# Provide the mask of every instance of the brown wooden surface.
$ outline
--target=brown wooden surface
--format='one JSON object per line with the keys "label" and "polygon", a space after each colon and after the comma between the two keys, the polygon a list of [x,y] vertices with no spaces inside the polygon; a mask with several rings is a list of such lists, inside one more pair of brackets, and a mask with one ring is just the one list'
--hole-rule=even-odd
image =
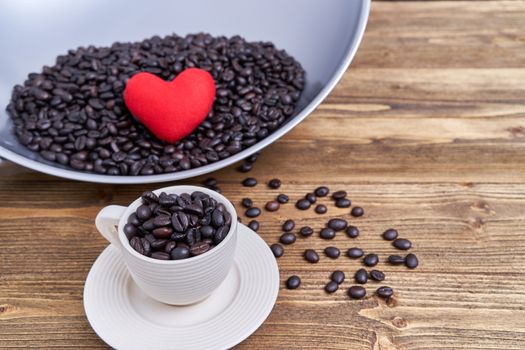
{"label": "brown wooden surface", "polygon": [[[355,244],[384,256],[395,251],[378,236],[386,227],[396,227],[413,243],[422,265],[415,271],[380,264],[397,295],[389,305],[373,296],[361,301],[349,301],[345,295],[349,282],[334,295],[328,296],[321,290],[330,272],[339,267],[350,274],[359,264],[344,257],[314,265],[302,263],[301,252],[308,247],[323,249],[328,243],[315,237],[297,241],[279,261],[283,281],[291,274],[299,274],[304,282],[298,291],[281,290],[276,306],[265,324],[238,349],[285,349],[296,348],[329,349],[433,349],[450,348],[525,349],[525,62],[525,1],[459,2],[374,2],[366,36],[353,64],[335,90],[311,117],[274,145],[266,148],[251,174],[264,183],[275,175],[284,180],[281,190],[295,200],[320,184],[348,191],[355,203],[365,207],[366,216],[351,221],[361,227],[362,235],[354,243],[341,235],[334,242],[343,249]],[[105,348],[105,344],[94,334],[85,317],[82,304],[83,285],[90,266],[107,243],[96,232],[93,222],[98,209],[107,204],[127,204],[150,185],[122,186],[89,184],[62,180],[9,165],[0,169],[0,348],[19,347]],[[270,244],[279,238],[281,221],[289,217],[319,229],[328,217],[348,213],[331,207],[325,216],[297,211],[288,204],[276,214],[262,214],[260,235]],[[231,167],[215,173],[225,194],[235,202],[249,195],[261,206],[276,193],[261,185],[247,191],[238,184],[245,176]],[[199,183],[203,177],[188,182]]]}

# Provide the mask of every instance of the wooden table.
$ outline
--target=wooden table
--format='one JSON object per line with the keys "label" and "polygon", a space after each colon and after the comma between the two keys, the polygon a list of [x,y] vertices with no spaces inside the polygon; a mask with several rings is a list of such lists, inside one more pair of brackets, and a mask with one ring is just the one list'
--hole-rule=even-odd
{"label": "wooden table", "polygon": [[[296,348],[329,349],[421,349],[456,348],[525,349],[525,67],[525,1],[413,2],[374,2],[366,35],[354,63],[332,94],[304,123],[264,151],[251,174],[262,183],[277,175],[284,182],[281,190],[295,200],[322,184],[349,192],[353,201],[366,209],[365,217],[350,220],[361,228],[361,236],[353,242],[341,234],[334,242],[343,249],[355,244],[385,257],[395,251],[379,235],[386,228],[395,227],[415,244],[413,250],[420,258],[421,266],[413,271],[380,263],[379,267],[388,274],[385,283],[396,290],[395,298],[388,304],[371,295],[362,301],[350,301],[345,294],[349,281],[333,296],[322,292],[330,272],[338,267],[351,274],[360,264],[345,257],[312,265],[302,262],[301,253],[306,248],[322,249],[328,244],[316,237],[298,240],[279,261],[282,282],[291,274],[299,274],[304,282],[299,290],[281,290],[276,306],[264,325],[237,348],[242,349],[285,349]],[[105,348],[86,320],[82,304],[83,284],[91,265],[107,244],[95,230],[93,219],[100,208],[108,204],[127,204],[150,185],[118,186],[73,182],[32,172],[13,165],[2,166],[0,176],[0,347],[58,347]],[[319,229],[329,216],[348,214],[331,206],[325,216],[297,211],[290,203],[275,214],[263,213],[260,234],[269,244],[277,241],[283,219],[291,218]],[[248,193],[239,184],[245,176],[231,167],[215,173],[225,194],[237,203]],[[257,204],[262,205],[276,193],[262,185],[248,191]],[[198,184],[205,176],[188,182]],[[371,293],[375,284],[366,285]]]}

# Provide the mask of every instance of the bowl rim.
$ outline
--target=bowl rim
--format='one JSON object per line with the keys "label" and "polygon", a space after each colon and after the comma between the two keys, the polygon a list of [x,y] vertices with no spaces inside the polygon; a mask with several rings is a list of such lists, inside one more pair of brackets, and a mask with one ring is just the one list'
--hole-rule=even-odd
{"label": "bowl rim", "polygon": [[27,158],[6,148],[0,146],[0,156],[8,160],[23,166],[46,174],[68,179],[95,183],[118,184],[142,184],[173,181],[194,177],[212,172],[235,163],[266,147],[290,131],[314,111],[333,89],[346,71],[352,61],[363,38],[370,12],[371,0],[361,0],[359,19],[356,25],[356,35],[347,43],[346,52],[339,66],[328,82],[306,106],[296,115],[271,134],[253,145],[229,157],[213,163],[196,168],[169,173],[150,175],[129,176],[119,175],[107,175],[71,170],[58,167]]}

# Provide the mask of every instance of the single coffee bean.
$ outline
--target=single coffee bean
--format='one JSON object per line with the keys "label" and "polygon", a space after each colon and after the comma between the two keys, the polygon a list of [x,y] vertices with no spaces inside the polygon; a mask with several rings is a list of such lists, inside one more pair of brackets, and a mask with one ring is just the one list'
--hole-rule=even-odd
{"label": "single coffee bean", "polygon": [[304,257],[308,262],[313,263],[317,263],[319,260],[319,256],[315,250],[311,249],[306,249],[304,252]]}
{"label": "single coffee bean", "polygon": [[211,178],[207,178],[204,182],[204,185],[208,187],[212,186],[216,186],[218,183],[217,179],[216,179],[212,177],[209,177]]}
{"label": "single coffee bean", "polygon": [[346,197],[347,196],[347,192],[342,190],[338,190],[340,191],[337,191],[332,194],[332,198],[335,200],[341,199]]}
{"label": "single coffee bean", "polygon": [[284,253],[284,249],[282,245],[276,243],[271,245],[270,248],[275,257],[277,258],[281,257]]}
{"label": "single coffee bean", "polygon": [[124,233],[128,239],[129,241],[133,236],[137,235],[138,231],[136,226],[130,223],[128,223],[124,225],[123,230]]}
{"label": "single coffee bean", "polygon": [[225,225],[218,228],[217,229],[214,234],[213,241],[215,245],[217,245],[221,243],[226,237],[229,231],[230,227],[226,225]]}
{"label": "single coffee bean", "polygon": [[172,250],[170,255],[172,260],[176,260],[185,259],[189,257],[190,256],[190,252],[189,248],[181,246],[177,246]]}
{"label": "single coffee bean", "polygon": [[383,239],[390,241],[391,241],[395,240],[398,236],[398,231],[394,229],[389,229],[385,231],[384,231],[382,235]]}
{"label": "single coffee bean", "polygon": [[320,232],[320,237],[324,239],[333,239],[336,235],[336,231],[331,228],[327,227],[325,228],[323,228]]}
{"label": "single coffee bean", "polygon": [[140,221],[137,217],[136,213],[132,213],[129,217],[127,222],[135,226],[139,226],[141,222]]}
{"label": "single coffee bean", "polygon": [[242,164],[241,165],[238,169],[241,172],[245,173],[251,171],[253,167],[253,164],[251,163],[246,162]]}
{"label": "single coffee bean", "polygon": [[168,242],[168,239],[155,239],[155,240],[151,242],[151,245],[152,249],[157,250],[163,250]]}
{"label": "single coffee bean", "polygon": [[399,239],[395,239],[392,244],[393,244],[394,247],[401,250],[406,250],[410,249],[412,245],[411,241],[410,241],[407,239],[397,238]]}
{"label": "single coffee bean", "polygon": [[142,193],[141,197],[143,201],[145,204],[154,203],[158,203],[159,199],[157,195],[154,192],[150,191],[146,191]]}
{"label": "single coffee bean", "polygon": [[355,238],[359,236],[359,232],[360,233],[358,228],[354,226],[350,225],[346,228],[346,234],[351,238]]}
{"label": "single coffee bean", "polygon": [[417,267],[418,265],[418,260],[416,255],[411,253],[410,253],[406,255],[405,260],[405,264],[408,268],[413,269]]}
{"label": "single coffee bean", "polygon": [[256,207],[253,207],[246,210],[245,215],[250,218],[258,217],[261,213],[261,211],[260,209]]}
{"label": "single coffee bean", "polygon": [[331,277],[330,277],[332,281],[337,282],[335,283],[340,284],[344,282],[345,276],[344,272],[340,270],[335,270],[337,271],[332,272]]}
{"label": "single coffee bean", "polygon": [[241,203],[243,207],[248,208],[248,209],[252,207],[253,206],[253,202],[252,199],[248,198],[243,198]]}
{"label": "single coffee bean", "polygon": [[318,214],[325,214],[327,212],[327,208],[326,205],[322,204],[318,204],[315,208],[315,212]]}
{"label": "single coffee bean", "polygon": [[170,260],[170,254],[163,252],[156,251],[158,252],[154,252],[151,254],[151,258],[161,260]]}
{"label": "single coffee bean", "polygon": [[289,197],[287,195],[283,194],[279,194],[277,197],[277,201],[282,204],[288,203],[289,199]]}
{"label": "single coffee bean", "polygon": [[213,210],[211,217],[211,222],[213,226],[217,228],[218,227],[222,226],[225,224],[225,220],[223,211],[218,208],[217,208]]}
{"label": "single coffee bean", "polygon": [[280,206],[279,202],[274,200],[275,201],[268,201],[265,206],[265,209],[270,212],[274,212],[278,210],[280,207]]}
{"label": "single coffee bean", "polygon": [[150,218],[152,214],[152,212],[149,206],[147,205],[142,205],[138,207],[136,211],[136,215],[139,220],[144,221]]}
{"label": "single coffee bean", "polygon": [[368,254],[364,257],[363,262],[366,266],[372,267],[376,265],[379,261],[379,259],[377,255],[373,253],[369,253],[371,254]]}
{"label": "single coffee bean", "polygon": [[325,186],[321,186],[317,188],[316,188],[314,192],[317,197],[323,197],[327,196],[329,192],[329,188]]}
{"label": "single coffee bean", "polygon": [[173,229],[170,227],[161,227],[157,228],[152,231],[153,235],[157,238],[166,238],[170,237],[173,232]]}
{"label": "single coffee bean", "polygon": [[171,217],[168,215],[159,215],[153,219],[153,222],[156,227],[160,227],[167,226],[171,224]]}
{"label": "single coffee bean", "polygon": [[201,242],[197,242],[191,245],[190,246],[190,253],[193,257],[194,256],[200,255],[208,251],[211,247],[209,243],[202,241]]}
{"label": "single coffee bean", "polygon": [[296,237],[295,234],[288,232],[289,233],[285,233],[280,236],[280,242],[283,244],[287,245],[292,244],[296,241]]}
{"label": "single coffee bean", "polygon": [[311,203],[312,204],[316,203],[316,198],[315,194],[311,193],[307,193],[305,197],[305,199]]}
{"label": "single coffee bean", "polygon": [[299,231],[300,234],[305,237],[311,236],[313,233],[314,232],[312,228],[308,226],[303,226],[305,227],[301,227],[301,229]]}
{"label": "single coffee bean", "polygon": [[405,263],[405,258],[401,256],[397,255],[390,255],[387,260],[390,264],[395,265],[400,265]]}
{"label": "single coffee bean", "polygon": [[363,268],[357,270],[354,276],[356,282],[360,284],[365,284],[368,280],[368,275],[367,271]]}
{"label": "single coffee bean", "polygon": [[200,227],[200,229],[201,237],[205,239],[212,238],[215,231],[213,227],[208,225]]}
{"label": "single coffee bean", "polygon": [[333,218],[335,219],[330,219],[326,225],[336,231],[341,231],[345,229],[346,229],[348,224],[346,220],[337,218]]}
{"label": "single coffee bean", "polygon": [[176,246],[178,244],[174,241],[170,241],[168,242],[167,243],[165,247],[164,250],[166,253],[170,253]]}
{"label": "single coffee bean", "polygon": [[295,226],[295,222],[293,220],[289,219],[285,221],[282,226],[282,230],[285,232],[289,232],[293,230]]}
{"label": "single coffee bean", "polygon": [[260,226],[259,222],[256,220],[252,220],[248,223],[248,227],[254,231],[257,232]]}
{"label": "single coffee bean", "polygon": [[325,286],[324,290],[328,293],[334,293],[339,288],[339,284],[333,281],[329,281]]}
{"label": "single coffee bean", "polygon": [[347,254],[348,257],[354,259],[362,257],[364,254],[363,250],[359,248],[355,247],[348,249]]}
{"label": "single coffee bean", "polygon": [[382,281],[386,278],[385,277],[384,273],[378,270],[371,270],[369,276],[370,274],[370,278],[376,281]]}
{"label": "single coffee bean", "polygon": [[278,189],[281,185],[281,180],[276,178],[272,179],[268,182],[268,187],[272,189]]}
{"label": "single coffee bean", "polygon": [[348,292],[348,296],[353,299],[361,299],[365,297],[366,295],[366,289],[361,286],[353,286],[349,288]]}
{"label": "single coffee bean", "polygon": [[341,208],[347,208],[351,206],[351,200],[350,200],[346,198],[339,198],[341,199],[337,199],[335,203],[336,207]]}
{"label": "single coffee bean", "polygon": [[340,256],[340,251],[337,247],[329,246],[324,249],[324,252],[329,258],[336,259]]}
{"label": "single coffee bean", "polygon": [[287,279],[286,284],[287,289],[296,289],[300,286],[301,282],[301,280],[298,276],[294,275]]}
{"label": "single coffee bean", "polygon": [[296,207],[301,210],[306,210],[310,208],[311,204],[307,199],[301,199],[296,202]]}
{"label": "single coffee bean", "polygon": [[364,209],[361,207],[358,206],[353,208],[352,207],[351,214],[354,217],[359,217],[363,215],[364,215]]}
{"label": "single coffee bean", "polygon": [[254,178],[245,178],[247,179],[243,180],[242,185],[246,187],[253,187],[257,185],[257,180]]}
{"label": "single coffee bean", "polygon": [[381,286],[383,287],[379,287],[376,291],[376,294],[380,297],[385,299],[390,298],[393,294],[393,289],[387,286]]}

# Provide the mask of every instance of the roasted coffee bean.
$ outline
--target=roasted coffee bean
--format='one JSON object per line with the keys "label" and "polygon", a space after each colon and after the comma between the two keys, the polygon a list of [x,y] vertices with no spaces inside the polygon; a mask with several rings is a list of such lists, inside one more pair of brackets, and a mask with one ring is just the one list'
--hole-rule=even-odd
{"label": "roasted coffee bean", "polygon": [[283,194],[279,194],[277,197],[277,201],[281,204],[283,204],[288,203],[289,199],[289,197],[287,195]]}
{"label": "roasted coffee bean", "polygon": [[395,248],[402,250],[406,250],[410,249],[412,245],[411,241],[410,241],[407,239],[397,238],[399,239],[395,239],[392,244]]}
{"label": "roasted coffee bean", "polygon": [[266,203],[265,208],[268,211],[272,212],[277,211],[280,207],[280,206],[279,202],[274,200],[275,201],[270,201]]}
{"label": "roasted coffee bean", "polygon": [[254,231],[257,232],[259,229],[260,225],[258,221],[256,220],[252,220],[248,223],[248,227]]}
{"label": "roasted coffee bean", "polygon": [[261,213],[261,211],[260,209],[256,207],[253,207],[246,210],[245,215],[250,218],[258,217]]}
{"label": "roasted coffee bean", "polygon": [[332,194],[332,198],[335,200],[341,199],[346,197],[347,196],[347,192],[342,190],[340,190],[333,193]]}
{"label": "roasted coffee bean", "polygon": [[292,233],[288,232],[289,233],[285,233],[280,236],[280,241],[281,243],[286,245],[293,244],[296,240],[296,235]]}
{"label": "roasted coffee bean", "polygon": [[157,238],[166,238],[170,237],[173,232],[173,229],[170,227],[161,227],[157,228],[152,231],[153,235]]}
{"label": "roasted coffee bean", "polygon": [[366,295],[366,289],[361,286],[353,286],[349,288],[348,292],[348,296],[353,299],[361,299],[365,297]]}
{"label": "roasted coffee bean", "polygon": [[348,224],[346,220],[337,218],[333,218],[335,219],[330,219],[327,224],[328,227],[331,228],[336,231],[341,231],[347,228]]}
{"label": "roasted coffee bean", "polygon": [[416,255],[411,253],[410,253],[406,255],[405,260],[405,264],[408,268],[413,269],[417,267],[419,263]]}
{"label": "roasted coffee bean", "polygon": [[217,245],[221,243],[226,237],[228,233],[229,229],[229,227],[227,226],[222,226],[218,228],[214,234],[213,241],[215,245]]}
{"label": "roasted coffee bean", "polygon": [[168,240],[166,239],[157,239],[151,242],[151,248],[154,250],[163,250],[167,244],[168,242]]}
{"label": "roasted coffee bean", "polygon": [[270,248],[275,257],[277,258],[281,257],[284,253],[284,249],[282,245],[276,243],[271,245]]}
{"label": "roasted coffee bean", "polygon": [[141,197],[145,204],[152,203],[158,203],[159,201],[159,199],[157,195],[151,191],[147,191],[143,193],[142,193]]}
{"label": "roasted coffee bean", "polygon": [[243,198],[241,203],[243,207],[248,208],[248,209],[252,207],[253,206],[253,202],[252,199],[248,198]]}
{"label": "roasted coffee bean", "polygon": [[301,280],[298,276],[294,275],[292,276],[291,276],[287,279],[286,284],[287,289],[296,289],[300,286],[301,282]]}
{"label": "roasted coffee bean", "polygon": [[340,251],[337,247],[329,246],[324,249],[324,252],[329,258],[336,259],[340,256]]}
{"label": "roasted coffee bean", "polygon": [[307,193],[309,194],[306,194],[305,199],[309,201],[312,204],[316,203],[317,198],[316,198],[315,194],[311,193]]}
{"label": "roasted coffee bean", "polygon": [[188,215],[182,212],[176,212],[172,214],[171,221],[173,229],[178,232],[185,232],[188,227],[189,223],[189,219]]}
{"label": "roasted coffee bean", "polygon": [[354,276],[356,283],[363,284],[367,283],[368,279],[368,275],[367,271],[363,268],[357,270]]}
{"label": "roasted coffee bean", "polygon": [[200,227],[201,237],[204,239],[213,238],[213,233],[214,235],[215,229],[211,226],[208,225]]}
{"label": "roasted coffee bean", "polygon": [[189,250],[191,255],[194,256],[200,255],[208,251],[211,247],[209,243],[202,241],[201,242],[197,242],[191,245],[190,246]]}
{"label": "roasted coffee bean", "polygon": [[342,284],[345,278],[345,276],[344,272],[340,270],[333,271],[330,277],[331,280],[338,284]]}
{"label": "roasted coffee bean", "polygon": [[152,214],[152,212],[149,206],[147,205],[142,205],[138,207],[136,211],[136,215],[139,220],[144,221],[150,218]]}
{"label": "roasted coffee bean", "polygon": [[382,235],[383,239],[390,241],[391,241],[395,240],[398,236],[398,231],[394,229],[389,229],[385,231],[384,231]]}
{"label": "roasted coffee bean", "polygon": [[318,204],[315,208],[315,212],[318,214],[325,214],[327,211],[327,207],[323,204]]}
{"label": "roasted coffee bean", "polygon": [[132,213],[128,218],[128,223],[129,223],[135,226],[139,226],[141,222],[140,221],[137,217],[136,213]]}
{"label": "roasted coffee bean", "polygon": [[324,197],[328,195],[329,191],[328,187],[324,186],[319,186],[321,187],[316,188],[314,194],[318,197]]}
{"label": "roasted coffee bean", "polygon": [[378,270],[371,270],[369,274],[371,279],[375,280],[376,281],[382,281],[386,278],[385,277],[384,273]]}
{"label": "roasted coffee bean", "polygon": [[329,281],[325,286],[324,290],[328,293],[334,293],[339,288],[339,284],[333,281]]}
{"label": "roasted coffee bean", "polygon": [[346,234],[351,238],[355,238],[359,236],[359,232],[360,233],[358,228],[354,226],[350,225],[346,228]]}
{"label": "roasted coffee bean", "polygon": [[209,177],[211,178],[207,178],[204,182],[204,185],[208,187],[212,186],[216,186],[218,183],[217,179],[216,179],[212,177]]}
{"label": "roasted coffee bean", "polygon": [[312,228],[308,226],[303,226],[305,227],[301,227],[301,229],[299,231],[300,234],[305,237],[311,236],[313,233],[314,232]]}
{"label": "roasted coffee bean", "polygon": [[153,220],[154,225],[157,227],[167,226],[171,224],[171,217],[167,215],[160,215],[156,217]]}
{"label": "roasted coffee bean", "polygon": [[176,197],[169,195],[163,192],[159,196],[159,204],[165,207],[170,207],[176,204],[177,202],[177,201]]}
{"label": "roasted coffee bean", "polygon": [[217,228],[218,227],[223,226],[225,223],[224,215],[222,211],[217,208],[212,212],[212,220],[211,222],[213,226]]}
{"label": "roasted coffee bean", "polygon": [[245,178],[247,179],[243,180],[242,185],[246,187],[253,187],[257,185],[257,180],[254,178]]}
{"label": "roasted coffee bean", "polygon": [[320,237],[324,239],[333,239],[336,235],[336,231],[331,228],[327,227],[325,228],[323,228],[320,232]]}
{"label": "roasted coffee bean", "polygon": [[189,257],[190,256],[190,252],[189,248],[181,246],[177,246],[170,252],[171,258],[172,260],[176,260],[185,259]]}
{"label": "roasted coffee bean", "polygon": [[376,291],[376,293],[379,297],[387,299],[391,297],[393,294],[393,289],[387,286],[381,286],[383,287],[379,287]]}
{"label": "roasted coffee bean", "polygon": [[337,199],[335,203],[336,207],[341,208],[347,208],[351,206],[351,200],[350,200],[346,198],[339,198],[341,199]]}
{"label": "roasted coffee bean", "polygon": [[295,227],[295,222],[293,220],[289,219],[285,221],[282,226],[282,230],[285,232],[289,232],[293,230]]}
{"label": "roasted coffee bean", "polygon": [[268,187],[272,189],[278,189],[281,185],[281,180],[276,178],[272,179],[268,182]]}
{"label": "roasted coffee bean", "polygon": [[401,256],[397,255],[390,255],[387,260],[390,264],[395,265],[400,265],[405,263],[405,258]]}
{"label": "roasted coffee bean", "polygon": [[319,256],[315,250],[311,249],[306,249],[303,255],[305,259],[306,260],[311,263],[317,263],[319,260]]}
{"label": "roasted coffee bean", "polygon": [[379,259],[377,255],[373,253],[369,253],[371,254],[368,254],[364,257],[363,262],[366,266],[372,267],[376,265],[379,261]]}
{"label": "roasted coffee bean", "polygon": [[178,244],[174,241],[170,241],[168,242],[167,242],[165,247],[164,250],[166,253],[170,253],[176,246]]}
{"label": "roasted coffee bean", "polygon": [[130,223],[128,223],[124,225],[123,230],[124,233],[128,239],[129,241],[133,236],[137,235],[138,231],[136,226]]}
{"label": "roasted coffee bean", "polygon": [[364,209],[361,207],[358,206],[353,208],[352,207],[351,214],[354,217],[359,217],[363,215],[364,215]]}
{"label": "roasted coffee bean", "polygon": [[157,251],[159,252],[154,252],[151,254],[151,258],[161,260],[170,260],[170,254],[169,254],[165,252],[161,252]]}
{"label": "roasted coffee bean", "polygon": [[253,164],[251,163],[245,162],[241,164],[238,169],[239,171],[245,173],[251,171],[253,167]]}
{"label": "roasted coffee bean", "polygon": [[311,204],[307,199],[301,199],[296,202],[296,207],[301,210],[306,210],[310,208]]}

